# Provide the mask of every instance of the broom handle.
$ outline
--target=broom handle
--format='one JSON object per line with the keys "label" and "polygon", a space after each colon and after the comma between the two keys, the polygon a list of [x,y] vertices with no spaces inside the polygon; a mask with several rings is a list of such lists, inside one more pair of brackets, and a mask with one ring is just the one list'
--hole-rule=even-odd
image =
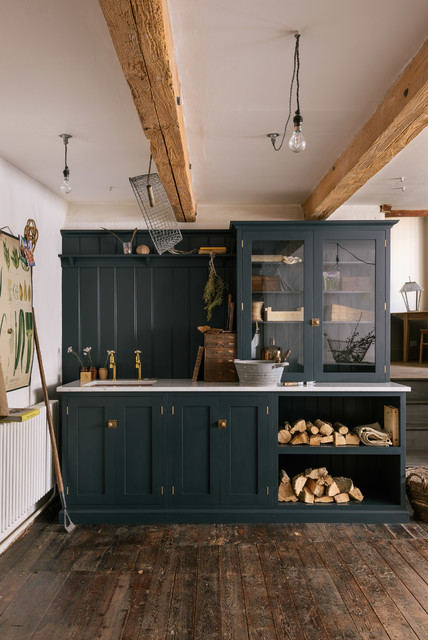
{"label": "broom handle", "polygon": [[48,394],[42,359],[36,324],[34,308],[32,309],[33,315],[34,337],[36,348],[40,374],[43,389],[44,401],[46,406],[49,431],[53,456],[54,467],[58,486],[58,490],[60,494],[64,494],[64,489],[60,465],[57,447],[54,430],[52,417]]}

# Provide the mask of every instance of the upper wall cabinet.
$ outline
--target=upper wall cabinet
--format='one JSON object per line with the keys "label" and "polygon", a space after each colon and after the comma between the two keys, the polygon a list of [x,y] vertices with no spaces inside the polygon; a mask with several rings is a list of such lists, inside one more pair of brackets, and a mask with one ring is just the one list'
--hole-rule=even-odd
{"label": "upper wall cabinet", "polygon": [[283,380],[352,381],[384,381],[389,379],[389,263],[390,229],[394,222],[373,221],[369,222],[331,222],[231,223],[236,232],[237,260],[238,341],[238,356],[245,359],[260,359],[266,354],[261,351],[265,347],[281,347],[283,351],[291,350]]}

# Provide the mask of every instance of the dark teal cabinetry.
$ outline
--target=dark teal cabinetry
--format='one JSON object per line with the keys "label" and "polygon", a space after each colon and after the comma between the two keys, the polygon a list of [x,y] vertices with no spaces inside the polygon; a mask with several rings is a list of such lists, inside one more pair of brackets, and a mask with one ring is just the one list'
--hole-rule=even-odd
{"label": "dark teal cabinetry", "polygon": [[245,359],[260,359],[262,346],[269,345],[271,339],[285,350],[291,349],[288,368],[284,372],[284,380],[349,381],[389,381],[389,271],[390,229],[394,222],[384,221],[368,222],[331,222],[231,223],[236,232],[237,260],[237,303],[238,357]]}
{"label": "dark teal cabinetry", "polygon": [[269,455],[269,425],[268,421],[269,399],[267,395],[255,395],[243,396],[228,393],[223,395],[185,394],[172,398],[170,435],[173,446],[172,475],[174,505],[266,505],[268,501],[268,487],[270,474]]}

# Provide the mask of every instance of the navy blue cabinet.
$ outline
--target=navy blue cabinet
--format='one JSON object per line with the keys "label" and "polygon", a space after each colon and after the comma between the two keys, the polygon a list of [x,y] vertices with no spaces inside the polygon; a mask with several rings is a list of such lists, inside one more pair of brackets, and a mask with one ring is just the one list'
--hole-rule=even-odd
{"label": "navy blue cabinet", "polygon": [[350,381],[389,381],[389,272],[390,228],[395,222],[385,221],[355,222],[324,222],[232,223],[237,239],[237,303],[238,357],[245,359],[260,359],[262,346],[268,346],[272,340],[285,350],[291,349],[288,368],[284,372],[284,380]]}

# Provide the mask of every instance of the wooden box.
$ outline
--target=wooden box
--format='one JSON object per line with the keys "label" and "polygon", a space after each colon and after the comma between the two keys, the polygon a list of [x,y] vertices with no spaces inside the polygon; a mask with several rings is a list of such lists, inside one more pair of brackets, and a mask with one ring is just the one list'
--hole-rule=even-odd
{"label": "wooden box", "polygon": [[236,382],[238,378],[234,362],[237,356],[237,337],[236,332],[223,332],[204,333],[204,382]]}
{"label": "wooden box", "polygon": [[281,291],[281,284],[279,276],[252,276],[252,291]]}

